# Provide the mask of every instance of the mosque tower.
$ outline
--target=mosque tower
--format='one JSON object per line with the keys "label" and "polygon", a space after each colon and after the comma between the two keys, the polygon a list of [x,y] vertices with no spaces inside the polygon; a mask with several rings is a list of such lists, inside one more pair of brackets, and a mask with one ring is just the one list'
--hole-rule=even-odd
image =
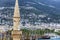
{"label": "mosque tower", "polygon": [[19,9],[18,0],[16,0],[15,5],[13,18],[13,29],[12,34],[13,40],[21,40],[22,31],[18,30],[20,23],[20,13]]}

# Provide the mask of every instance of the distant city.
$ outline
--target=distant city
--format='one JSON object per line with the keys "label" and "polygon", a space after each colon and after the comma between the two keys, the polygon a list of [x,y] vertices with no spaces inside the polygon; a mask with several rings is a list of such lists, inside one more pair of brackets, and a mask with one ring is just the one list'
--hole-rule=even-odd
{"label": "distant city", "polygon": [[60,0],[0,0],[0,40],[46,40],[44,39],[49,40],[60,40]]}
{"label": "distant city", "polygon": [[[60,29],[60,7],[59,6],[60,4],[58,4],[59,2],[57,3],[57,1],[51,1],[51,0],[44,1],[44,0],[39,0],[37,1],[37,0],[27,0],[25,1],[26,0],[22,1],[22,0],[19,0],[19,5],[20,5],[20,11],[22,11],[20,12],[21,14],[20,14],[21,15],[21,20],[20,20],[21,26],[27,27],[27,28],[31,28],[31,26],[33,26],[33,28],[43,28],[44,26],[45,28],[50,28],[51,27],[52,29]],[[4,1],[0,0],[0,3],[2,3],[3,5],[0,4],[0,25],[9,25],[9,26],[13,26],[13,12],[14,12],[13,10],[14,10],[14,3],[16,2],[14,0],[13,1],[11,0],[11,1],[7,1],[7,0]],[[8,4],[8,2],[10,3]],[[49,1],[47,2],[47,1]],[[49,4],[48,3],[49,2]],[[57,4],[55,5],[55,4]],[[13,5],[13,6],[12,6]],[[56,5],[57,5],[57,6]],[[28,26],[28,27],[27,26]]]}

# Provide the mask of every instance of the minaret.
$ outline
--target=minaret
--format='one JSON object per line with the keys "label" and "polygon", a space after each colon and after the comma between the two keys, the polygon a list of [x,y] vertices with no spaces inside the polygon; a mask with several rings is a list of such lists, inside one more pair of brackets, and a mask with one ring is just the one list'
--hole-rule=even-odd
{"label": "minaret", "polygon": [[20,23],[19,25],[20,21],[20,13],[19,9],[18,0],[16,0],[14,12],[13,19],[13,29],[12,34],[13,40],[20,40],[21,38],[22,31],[18,30]]}
{"label": "minaret", "polygon": [[20,21],[20,14],[19,9],[18,0],[16,0],[15,8],[13,18],[13,28],[14,30],[18,30],[18,28]]}

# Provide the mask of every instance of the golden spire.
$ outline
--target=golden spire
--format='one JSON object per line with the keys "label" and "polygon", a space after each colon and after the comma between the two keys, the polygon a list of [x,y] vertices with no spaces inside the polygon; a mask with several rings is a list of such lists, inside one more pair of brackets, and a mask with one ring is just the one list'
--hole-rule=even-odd
{"label": "golden spire", "polygon": [[13,30],[18,30],[19,25],[20,21],[20,14],[19,9],[18,0],[16,0],[14,12],[13,19]]}
{"label": "golden spire", "polygon": [[18,30],[19,29],[20,21],[20,14],[19,9],[18,0],[16,0],[14,12],[13,19],[13,29],[12,34],[13,40],[21,40],[22,31]]}
{"label": "golden spire", "polygon": [[16,0],[14,12],[14,17],[20,17],[19,7],[18,2],[18,0]]}

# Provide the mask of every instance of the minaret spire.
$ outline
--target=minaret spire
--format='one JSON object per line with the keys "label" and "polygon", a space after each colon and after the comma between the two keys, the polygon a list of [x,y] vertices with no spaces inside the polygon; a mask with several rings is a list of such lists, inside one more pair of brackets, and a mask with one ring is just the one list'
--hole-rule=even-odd
{"label": "minaret spire", "polygon": [[14,12],[14,17],[20,17],[20,13],[19,9],[18,0],[16,0]]}
{"label": "minaret spire", "polygon": [[20,14],[19,9],[18,0],[16,0],[14,12],[13,19],[13,29],[12,34],[13,40],[21,40],[22,31],[18,30],[20,23]]}
{"label": "minaret spire", "polygon": [[19,9],[18,0],[16,0],[14,12],[13,19],[13,30],[18,30],[19,23],[20,21],[20,13]]}

